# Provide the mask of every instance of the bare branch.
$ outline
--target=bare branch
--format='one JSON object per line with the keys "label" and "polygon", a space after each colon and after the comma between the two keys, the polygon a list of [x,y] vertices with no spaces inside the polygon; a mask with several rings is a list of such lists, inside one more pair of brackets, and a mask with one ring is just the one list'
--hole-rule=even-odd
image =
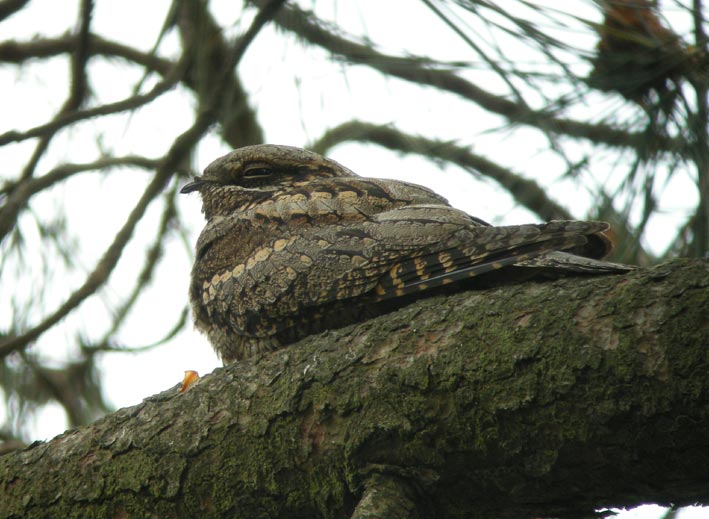
{"label": "bare branch", "polygon": [[8,181],[0,190],[0,194],[7,195],[0,207],[0,242],[16,223],[20,210],[26,206],[30,198],[35,194],[57,183],[65,180],[74,174],[94,170],[100,170],[118,166],[134,166],[146,169],[153,169],[158,165],[158,160],[137,156],[128,156],[124,157],[106,157],[91,163],[79,164],[68,164],[60,165],[43,176],[24,179],[16,183]]}
{"label": "bare branch", "polygon": [[[489,111],[505,117],[514,123],[531,125],[545,132],[586,139],[595,143],[615,147],[642,149],[647,147],[646,134],[624,131],[601,123],[593,124],[553,116],[551,112],[531,110],[527,107],[491,93],[446,70],[442,70],[426,65],[429,60],[422,58],[403,58],[379,53],[369,46],[353,42],[325,29],[324,24],[316,19],[312,13],[303,10],[289,3],[275,19],[276,23],[284,29],[292,32],[310,43],[317,45],[350,62],[363,64],[386,74],[419,84],[432,86],[440,90],[454,93],[479,105]],[[686,153],[686,145],[683,141],[658,135],[657,150],[675,153]],[[253,0],[258,5],[264,0]]]}
{"label": "bare branch", "polygon": [[[153,199],[160,193],[172,173],[173,168],[158,168],[155,176],[129,215],[127,220],[116,236],[113,242],[105,252],[95,268],[89,275],[82,286],[73,293],[69,297],[60,307],[41,322],[21,335],[0,342],[0,358],[12,352],[25,347],[57,323],[105,283],[118,261],[135,228]],[[181,153],[186,153],[182,146],[172,147]]]}
{"label": "bare branch", "polygon": [[[0,62],[21,64],[31,59],[51,57],[71,52],[77,46],[78,35],[70,34],[57,38],[45,38],[33,39],[25,42],[7,41],[0,43]],[[141,65],[164,76],[174,67],[174,62],[151,54],[141,52],[133,48],[119,43],[104,39],[99,36],[91,34],[89,38],[89,50],[91,54],[112,57],[119,57],[131,62]]]}
{"label": "bare branch", "polygon": [[[82,7],[80,11],[80,24],[76,47],[72,53],[72,83],[68,97],[54,119],[56,121],[67,115],[76,112],[83,102],[87,92],[87,82],[85,70],[88,58],[88,38],[91,13],[93,5],[91,0],[82,0]],[[60,126],[48,128],[46,132],[42,133],[32,156],[23,170],[21,178],[27,179],[33,176],[35,168],[43,154],[48,148],[49,144]]]}
{"label": "bare branch", "polygon": [[120,101],[103,105],[89,109],[62,114],[52,121],[23,132],[17,131],[10,131],[0,135],[0,146],[13,142],[17,142],[36,137],[40,137],[53,133],[69,124],[99,116],[108,115],[137,108],[152,101],[173,87],[180,79],[184,72],[184,63],[177,63],[163,81],[157,83],[149,93],[132,96]]}
{"label": "bare branch", "polygon": [[65,106],[65,111],[72,111],[78,109],[81,105],[86,97],[88,90],[88,82],[86,72],[86,68],[89,58],[90,24],[93,8],[93,0],[82,0],[81,2],[79,30],[77,36],[77,43],[72,56],[72,77],[70,95]]}
{"label": "bare branch", "polygon": [[[142,269],[136,278],[133,289],[126,299],[113,314],[111,326],[95,346],[82,345],[82,349],[94,351],[99,350],[103,351],[120,349],[125,352],[125,348],[108,347],[110,339],[119,329],[125,320],[128,314],[151,281],[156,267],[162,256],[165,243],[165,238],[176,218],[175,202],[176,203],[177,184],[175,181],[173,189],[165,195],[163,211],[156,235],[151,241],[152,245],[148,248]],[[180,328],[173,328],[164,339],[151,346],[157,346],[176,334]],[[184,325],[185,320],[181,318],[180,322]]]}
{"label": "bare branch", "polygon": [[29,0],[4,0],[0,2],[0,21],[1,21],[10,16],[16,12],[21,9],[27,4]]}
{"label": "bare branch", "polygon": [[200,104],[209,104],[215,86],[220,84],[225,72],[229,70],[220,104],[218,114],[222,137],[231,147],[236,148],[247,145],[262,143],[264,136],[255,114],[248,103],[248,96],[240,80],[236,68],[225,69],[229,47],[224,37],[222,29],[210,14],[207,3],[200,0],[183,0],[179,5],[178,23],[183,49],[190,58],[190,66],[187,72],[185,83],[197,94]]}
{"label": "bare branch", "polygon": [[176,139],[156,172],[154,177],[129,215],[127,220],[95,268],[89,275],[82,286],[73,293],[69,297],[57,310],[35,326],[20,335],[0,341],[0,358],[12,352],[25,347],[58,322],[105,283],[116,265],[126,245],[151,202],[161,192],[173,173],[216,118],[220,99],[226,85],[226,78],[243,56],[246,50],[263,26],[274,16],[285,0],[273,0],[260,10],[243,36],[238,39],[228,57],[222,80],[216,87],[210,104],[202,109],[191,127]]}
{"label": "bare branch", "polygon": [[84,340],[80,340],[82,350],[92,353],[105,352],[115,352],[124,353],[128,352],[133,354],[145,352],[151,350],[168,342],[174,338],[179,332],[183,330],[190,316],[190,311],[188,307],[185,307],[169,330],[161,337],[157,340],[151,343],[138,345],[119,345],[114,342],[109,334],[105,334],[102,339],[95,343],[89,343]]}
{"label": "bare branch", "polygon": [[[219,83],[219,76],[224,72],[227,48],[221,29],[211,17],[205,3],[187,0],[181,5],[184,12],[181,24],[184,41],[185,55],[188,65],[179,80],[196,92],[201,100],[204,93],[199,85],[207,85],[212,88]],[[263,142],[263,134],[252,109],[248,106],[246,93],[238,77],[234,73],[230,78],[219,114],[219,121],[223,129],[224,138],[233,147]],[[34,40],[27,42],[0,42],[0,62],[21,63],[32,57],[46,57],[73,51],[78,43],[74,35],[55,39]],[[93,55],[118,56],[165,76],[174,68],[174,63],[151,54],[142,53],[132,48],[91,35],[88,48]],[[20,140],[46,130],[46,125],[23,133],[11,132],[0,136],[0,145],[4,144],[3,139]],[[105,114],[99,113],[87,113],[87,117]],[[140,100],[137,95],[128,99]],[[204,77],[199,76],[206,72],[210,73]],[[123,107],[119,106],[117,111],[123,111]]]}

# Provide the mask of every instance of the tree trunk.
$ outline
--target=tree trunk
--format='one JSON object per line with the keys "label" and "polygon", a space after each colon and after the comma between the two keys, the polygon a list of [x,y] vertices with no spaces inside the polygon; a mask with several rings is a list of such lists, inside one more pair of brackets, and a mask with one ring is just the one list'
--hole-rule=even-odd
{"label": "tree trunk", "polygon": [[214,371],[182,395],[174,388],[89,425],[0,458],[0,517],[290,517],[571,517],[609,506],[629,506],[647,502],[679,505],[709,501],[709,260],[677,260],[667,264],[622,275],[535,282],[426,299],[379,318],[310,338],[286,349]]}

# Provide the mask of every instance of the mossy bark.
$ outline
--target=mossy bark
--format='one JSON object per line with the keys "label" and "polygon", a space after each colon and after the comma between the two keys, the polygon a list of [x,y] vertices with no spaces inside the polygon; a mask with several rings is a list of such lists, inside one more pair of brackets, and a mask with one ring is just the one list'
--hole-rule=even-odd
{"label": "mossy bark", "polygon": [[621,276],[566,279],[547,283],[528,283],[423,300],[380,318],[310,338],[281,351],[214,371],[182,395],[174,388],[87,426],[0,458],[0,517],[269,517],[515,517],[574,516],[608,506],[629,506],[645,502],[709,504],[709,261],[681,260]]}

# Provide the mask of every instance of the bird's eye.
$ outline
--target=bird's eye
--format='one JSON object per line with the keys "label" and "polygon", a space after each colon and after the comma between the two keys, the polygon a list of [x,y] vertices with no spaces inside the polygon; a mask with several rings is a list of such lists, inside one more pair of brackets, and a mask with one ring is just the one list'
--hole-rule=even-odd
{"label": "bird's eye", "polygon": [[252,167],[245,170],[243,174],[244,178],[253,179],[261,179],[270,177],[272,175],[272,171],[270,168],[262,167]]}

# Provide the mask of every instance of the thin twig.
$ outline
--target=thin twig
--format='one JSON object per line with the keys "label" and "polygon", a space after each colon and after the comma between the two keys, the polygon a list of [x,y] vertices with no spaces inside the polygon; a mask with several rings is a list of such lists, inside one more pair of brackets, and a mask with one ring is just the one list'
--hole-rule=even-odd
{"label": "thin twig", "polygon": [[173,87],[180,79],[184,71],[184,64],[180,61],[163,80],[155,85],[151,91],[145,94],[133,96],[119,101],[80,111],[63,114],[52,121],[23,132],[13,130],[0,135],[0,146],[13,142],[19,142],[30,138],[39,137],[49,132],[54,132],[61,128],[73,123],[99,116],[108,115],[123,111],[137,108],[152,101]]}
{"label": "thin twig", "polygon": [[[290,4],[275,18],[275,22],[282,28],[315,45],[320,46],[332,53],[350,62],[363,64],[388,75],[453,93],[474,102],[489,111],[508,118],[511,122],[530,125],[543,131],[586,139],[592,142],[614,147],[641,149],[646,138],[643,133],[629,132],[601,123],[591,124],[564,118],[555,117],[546,111],[533,110],[485,90],[449,71],[416,65],[426,60],[419,58],[407,58],[385,55],[374,50],[369,46],[357,43],[330,32],[310,13]],[[667,137],[660,137],[657,142],[658,150],[676,153],[687,153],[684,141]],[[253,0],[259,6],[264,0]]]}
{"label": "thin twig", "polygon": [[65,164],[57,167],[41,177],[28,178],[17,183],[8,183],[0,190],[0,194],[8,194],[0,208],[0,242],[10,232],[17,220],[20,211],[26,206],[33,195],[77,173],[95,170],[99,170],[119,166],[134,166],[149,169],[156,168],[158,160],[137,156],[127,156],[125,157],[106,157],[91,163],[79,164]]}
{"label": "thin twig", "polygon": [[161,218],[156,235],[146,253],[142,270],[138,275],[131,293],[114,313],[111,325],[102,338],[98,342],[99,347],[86,347],[86,349],[104,349],[99,346],[108,345],[111,337],[118,331],[145,288],[151,282],[154,272],[163,253],[165,238],[176,216],[175,208],[177,189],[176,181],[173,188],[164,197],[165,202]]}

